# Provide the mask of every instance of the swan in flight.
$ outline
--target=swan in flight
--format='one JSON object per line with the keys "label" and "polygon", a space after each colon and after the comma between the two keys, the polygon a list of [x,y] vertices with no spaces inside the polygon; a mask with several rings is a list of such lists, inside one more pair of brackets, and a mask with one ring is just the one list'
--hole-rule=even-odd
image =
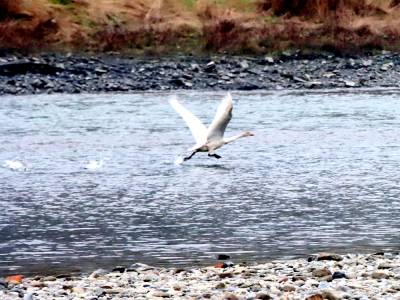
{"label": "swan in flight", "polygon": [[192,153],[183,159],[185,161],[190,159],[198,152],[208,152],[209,157],[221,158],[215,151],[224,145],[232,142],[240,138],[255,135],[251,132],[249,130],[235,136],[227,138],[223,137],[225,130],[232,117],[232,110],[233,106],[231,94],[229,92],[224,98],[218,108],[215,117],[208,128],[195,116],[188,110],[179,103],[176,96],[173,96],[169,101],[171,105],[175,110],[183,119],[186,123],[195,139],[196,145],[189,149]]}

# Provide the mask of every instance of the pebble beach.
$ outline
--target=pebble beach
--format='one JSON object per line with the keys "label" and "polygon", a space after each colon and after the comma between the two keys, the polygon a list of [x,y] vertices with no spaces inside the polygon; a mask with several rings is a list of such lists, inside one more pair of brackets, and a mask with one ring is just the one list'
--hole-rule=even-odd
{"label": "pebble beach", "polygon": [[235,264],[230,261],[221,261],[212,266],[187,268],[162,268],[136,263],[128,267],[118,267],[110,271],[100,269],[85,275],[32,276],[34,277],[10,276],[0,280],[0,300],[35,300],[84,299],[88,300],[129,299],[247,299],[305,299],[310,300],[327,299],[331,300],[340,299],[370,300],[375,299],[400,299],[400,253],[353,254],[341,255],[326,253],[321,253],[305,258],[286,260],[278,260],[260,264]]}

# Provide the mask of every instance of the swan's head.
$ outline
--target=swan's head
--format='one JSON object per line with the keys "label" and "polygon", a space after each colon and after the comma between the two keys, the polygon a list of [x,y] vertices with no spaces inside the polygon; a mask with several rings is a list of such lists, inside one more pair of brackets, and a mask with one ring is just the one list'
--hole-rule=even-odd
{"label": "swan's head", "polygon": [[255,134],[254,133],[249,131],[245,131],[242,135],[243,137],[254,136]]}

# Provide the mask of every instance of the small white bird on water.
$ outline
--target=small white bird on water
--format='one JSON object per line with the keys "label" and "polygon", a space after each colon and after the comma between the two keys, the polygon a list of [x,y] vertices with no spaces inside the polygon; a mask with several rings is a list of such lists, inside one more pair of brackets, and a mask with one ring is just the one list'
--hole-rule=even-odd
{"label": "small white bird on water", "polygon": [[3,166],[10,169],[14,171],[27,171],[27,168],[21,161],[17,160],[5,160]]}
{"label": "small white bird on water", "polygon": [[251,132],[249,130],[235,136],[228,138],[223,137],[226,128],[232,117],[232,110],[233,106],[231,94],[229,92],[224,98],[218,108],[214,118],[208,129],[205,126],[201,121],[188,110],[179,103],[176,96],[173,96],[169,101],[171,105],[184,120],[189,128],[196,141],[196,145],[188,150],[193,152],[182,160],[185,161],[190,159],[198,152],[208,152],[209,157],[221,158],[215,151],[224,145],[232,142],[240,138],[255,135]]}
{"label": "small white bird on water", "polygon": [[85,165],[85,169],[92,171],[98,170],[98,169],[102,168],[104,162],[103,159],[99,159],[101,160],[89,160],[89,162]]}

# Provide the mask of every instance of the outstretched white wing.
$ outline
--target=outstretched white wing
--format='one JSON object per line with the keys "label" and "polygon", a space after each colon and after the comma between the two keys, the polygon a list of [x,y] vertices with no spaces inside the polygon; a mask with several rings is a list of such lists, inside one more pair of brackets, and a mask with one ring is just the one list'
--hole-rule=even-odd
{"label": "outstretched white wing", "polygon": [[233,106],[231,94],[229,92],[224,98],[218,108],[215,116],[213,120],[208,129],[207,136],[207,141],[213,140],[217,140],[222,139],[226,128],[228,124],[232,117],[232,110]]}
{"label": "outstretched white wing", "polygon": [[168,101],[175,110],[183,119],[184,120],[191,131],[192,134],[196,141],[196,145],[204,144],[206,141],[207,133],[207,129],[203,123],[195,116],[188,110],[179,103],[176,96],[174,96]]}

